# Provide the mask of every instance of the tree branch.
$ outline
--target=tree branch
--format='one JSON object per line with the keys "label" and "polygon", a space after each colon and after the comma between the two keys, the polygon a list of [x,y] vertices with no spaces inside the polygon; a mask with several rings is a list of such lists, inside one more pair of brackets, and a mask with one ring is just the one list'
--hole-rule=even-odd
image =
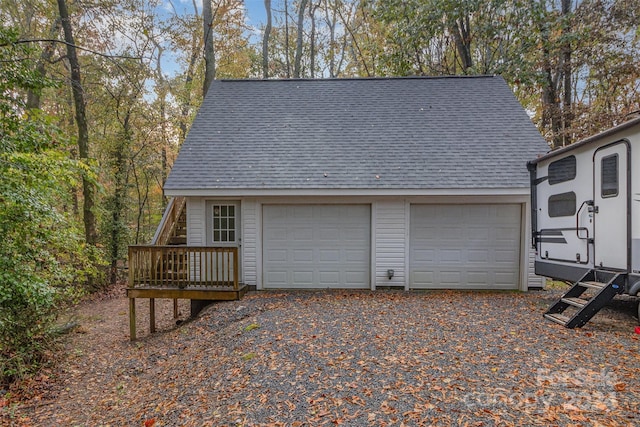
{"label": "tree branch", "polygon": [[35,43],[58,43],[74,47],[74,48],[88,52],[102,57],[109,58],[131,59],[138,60],[143,59],[140,57],[135,57],[120,55],[113,55],[107,54],[73,44],[69,43],[65,41],[54,39],[22,39],[12,42],[0,43],[0,47],[6,47],[12,45],[18,44]]}

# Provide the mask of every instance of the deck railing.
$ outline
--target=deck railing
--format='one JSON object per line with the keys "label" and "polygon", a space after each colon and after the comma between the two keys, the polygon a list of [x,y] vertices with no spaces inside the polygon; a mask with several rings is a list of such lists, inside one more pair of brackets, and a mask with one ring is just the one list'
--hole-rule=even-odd
{"label": "deck railing", "polygon": [[174,288],[185,289],[224,288],[236,291],[239,289],[238,270],[238,247],[159,246],[154,245],[129,246],[129,288],[147,287],[152,288]]}

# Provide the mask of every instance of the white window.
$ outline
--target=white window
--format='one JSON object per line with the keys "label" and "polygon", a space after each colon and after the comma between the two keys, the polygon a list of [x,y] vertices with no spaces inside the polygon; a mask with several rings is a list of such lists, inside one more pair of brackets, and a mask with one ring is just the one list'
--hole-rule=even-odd
{"label": "white window", "polygon": [[233,244],[237,243],[239,238],[238,231],[238,217],[239,211],[237,203],[209,202],[207,208],[207,239],[209,244],[218,245]]}

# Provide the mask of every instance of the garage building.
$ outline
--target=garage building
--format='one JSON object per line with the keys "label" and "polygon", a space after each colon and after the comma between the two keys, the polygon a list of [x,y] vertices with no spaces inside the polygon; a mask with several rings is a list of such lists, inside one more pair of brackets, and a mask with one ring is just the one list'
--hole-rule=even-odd
{"label": "garage building", "polygon": [[523,289],[541,286],[541,279],[533,275],[529,231],[529,177],[525,162],[547,152],[549,148],[503,79],[497,76],[297,80],[220,80],[213,83],[164,186],[166,195],[186,199],[187,246],[238,247],[240,282],[257,289],[375,289],[382,286],[409,289]]}

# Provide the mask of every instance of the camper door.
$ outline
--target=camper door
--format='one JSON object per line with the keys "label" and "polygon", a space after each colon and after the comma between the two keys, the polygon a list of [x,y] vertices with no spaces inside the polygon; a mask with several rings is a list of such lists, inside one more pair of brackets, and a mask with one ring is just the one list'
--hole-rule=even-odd
{"label": "camper door", "polygon": [[628,150],[628,145],[622,141],[597,150],[594,155],[594,245],[595,267],[627,270],[628,260],[628,228],[629,202],[628,189],[629,185]]}

